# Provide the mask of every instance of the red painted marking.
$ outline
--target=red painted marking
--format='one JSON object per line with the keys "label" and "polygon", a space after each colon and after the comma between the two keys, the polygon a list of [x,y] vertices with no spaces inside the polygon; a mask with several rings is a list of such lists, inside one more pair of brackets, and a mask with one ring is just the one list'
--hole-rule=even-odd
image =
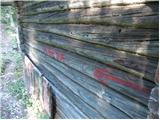
{"label": "red painted marking", "polygon": [[100,82],[104,84],[107,84],[107,81],[112,81],[119,84],[133,89],[139,92],[147,94],[149,91],[149,89],[143,87],[131,82],[123,80],[117,77],[113,76],[109,74],[108,70],[104,69],[102,69],[96,68],[93,72],[94,77]]}
{"label": "red painted marking", "polygon": [[45,47],[44,50],[46,54],[58,60],[63,62],[64,60],[64,54],[53,49],[48,47]]}

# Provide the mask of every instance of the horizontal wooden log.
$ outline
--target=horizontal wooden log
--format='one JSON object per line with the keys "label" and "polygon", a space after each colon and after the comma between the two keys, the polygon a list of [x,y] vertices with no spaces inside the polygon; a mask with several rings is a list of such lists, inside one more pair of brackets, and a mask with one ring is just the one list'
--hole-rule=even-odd
{"label": "horizontal wooden log", "polygon": [[[57,99],[58,115],[62,118],[121,118],[146,118],[148,110],[147,107],[150,91],[155,85],[153,82],[155,71],[158,63],[159,43],[158,45],[159,37],[158,33],[159,25],[159,6],[157,2],[140,1],[146,4],[138,4],[140,0],[127,2],[127,0],[121,1],[101,0],[103,1],[89,0],[74,0],[72,1],[48,1],[36,4],[25,3],[21,8],[20,15],[21,27],[26,27],[23,29],[24,45],[25,51],[27,54],[39,68],[48,79],[57,91]],[[29,75],[29,80],[36,76]]]}
{"label": "horizontal wooden log", "polygon": [[[52,50],[52,48],[48,47],[42,49],[41,47],[42,51],[44,51],[45,53],[48,54],[49,56],[53,57],[61,61],[63,61],[64,60],[64,55],[59,53],[54,53],[54,50]],[[143,78],[140,78],[140,80]],[[136,80],[136,82],[139,82]],[[123,74],[121,73],[121,74]],[[33,44],[33,43],[32,43]],[[35,46],[35,45],[34,46]],[[110,65],[109,65],[110,66]],[[113,74],[114,74],[114,73]],[[120,75],[119,76],[120,76]],[[137,78],[136,78],[137,79]],[[135,81],[135,80],[134,80]],[[149,84],[148,84],[149,85]]]}
{"label": "horizontal wooden log", "polygon": [[[107,88],[102,85],[99,84],[92,79],[88,77],[69,67],[53,59],[52,59],[45,55],[41,53],[41,54],[37,51],[36,50],[34,54],[33,50],[31,55],[30,53],[31,58],[35,59],[37,58],[34,58],[35,54],[39,56],[38,59],[42,62],[39,62],[44,64],[47,63],[56,68],[57,69],[58,69],[78,84],[79,84],[89,90],[102,99],[103,99],[119,109],[130,116],[130,117],[135,118],[146,118],[147,113],[147,109],[142,105],[131,99],[124,97],[126,96],[120,95],[121,94],[115,92],[111,89]],[[45,60],[43,59],[44,57],[45,59]],[[47,58],[47,62],[46,60]]]}
{"label": "horizontal wooden log", "polygon": [[1,6],[13,6],[13,1],[1,1]]}
{"label": "horizontal wooden log", "polygon": [[56,114],[54,118],[55,119],[67,119],[68,117],[64,114],[66,113],[62,112],[62,108],[61,110],[57,104],[56,110]]}
{"label": "horizontal wooden log", "polygon": [[42,68],[38,65],[40,68],[46,71],[44,74],[47,79],[50,80],[51,83],[54,84],[58,91],[64,94],[65,94],[66,97],[76,106],[84,113],[86,113],[86,115],[93,119],[94,118],[104,118],[98,113],[91,107],[80,98],[80,97],[73,93],[73,91],[72,91],[66,86],[62,83],[61,83],[59,79],[57,79],[57,77],[49,71],[47,70],[49,69],[45,69],[44,66]]}
{"label": "horizontal wooden log", "polygon": [[[153,88],[154,84],[148,81],[146,81],[141,78],[136,77],[128,74],[128,73],[123,72],[105,65],[91,60],[66,51],[55,48],[50,48],[55,54],[54,56],[45,51],[45,45],[40,45],[44,47],[40,47],[38,44],[34,45],[29,44],[29,45],[53,58],[57,59],[57,60],[62,62],[83,73],[95,79],[99,82],[112,88],[116,90],[117,91],[121,92],[121,94],[124,94],[142,103],[143,104],[147,105],[148,101],[149,91],[148,92],[146,91],[145,93],[146,86],[148,90],[149,89]],[[113,81],[108,83],[103,82],[102,83],[103,79],[99,78],[98,77],[99,74],[99,77],[104,76],[106,75],[104,74],[109,74],[109,76],[116,76],[116,77],[117,78],[121,78],[120,82],[121,81],[125,81],[130,83],[130,87],[124,86],[123,83],[118,83],[121,86],[115,86],[117,83],[117,81],[114,82],[116,83],[111,83],[115,80],[112,79],[115,78],[115,77],[112,78],[106,78],[104,79],[111,81],[109,80]],[[137,86],[136,90],[132,85],[133,84],[129,82],[133,82],[136,84],[139,84],[139,87],[136,85]],[[31,49],[32,48],[28,49],[31,50]],[[108,71],[105,71],[106,70]],[[106,73],[103,73],[104,72]]]}
{"label": "horizontal wooden log", "polygon": [[40,68],[38,69],[40,69],[47,72],[44,73],[44,75],[50,82],[52,84],[57,88],[57,90],[63,94],[65,94],[65,95],[71,103],[78,107],[83,113],[86,113],[86,115],[93,119],[94,118],[103,118],[102,116],[91,107],[81,99],[80,98],[80,97],[73,93],[74,92],[69,89],[71,88],[69,88],[62,83],[60,81],[55,75],[54,77],[54,74],[50,72],[50,69],[48,72],[48,68],[47,70],[44,66],[39,66],[39,64],[36,65]]}
{"label": "horizontal wooden log", "polygon": [[24,2],[23,5],[24,3],[24,7],[22,6],[20,10],[21,14],[26,14],[27,11],[30,13],[34,11],[38,11],[37,10],[39,11],[39,9],[44,9],[48,8],[52,6],[52,7],[55,6],[61,6],[68,3],[66,2],[68,1],[53,1],[55,2],[51,1],[42,1],[34,3],[32,2],[33,3],[28,3],[28,4],[27,6]]}
{"label": "horizontal wooden log", "polygon": [[[61,110],[60,113],[61,113],[63,117],[61,118],[89,118],[85,116],[84,115],[80,110],[79,110],[68,100],[66,100],[68,99],[64,97],[66,96],[64,96],[58,91],[54,88],[54,90],[52,91],[56,92],[56,101],[55,99],[56,103],[56,107]],[[27,59],[32,66],[34,70],[32,70],[33,72],[33,76],[31,76],[31,74],[29,75],[33,78],[31,78],[30,82],[33,82],[34,86],[34,90],[35,88],[35,83],[38,78],[36,77],[39,75],[41,76],[40,72],[32,63],[29,59]],[[40,83],[39,89],[41,89],[42,85],[41,87],[42,84]],[[32,79],[35,78],[36,78],[36,80]],[[48,80],[46,79],[44,80],[46,81]],[[72,111],[69,110],[73,109],[72,110]],[[44,79],[44,77],[42,78]],[[62,112],[63,110],[63,114]],[[26,56],[25,57],[26,59]],[[67,115],[64,115],[65,114]]]}
{"label": "horizontal wooden log", "polygon": [[[60,118],[57,119],[67,119],[68,117],[64,114],[66,113],[63,113],[57,106],[57,113],[61,114],[60,115]],[[55,119],[56,119],[56,118],[55,117]]]}
{"label": "horizontal wooden log", "polygon": [[[144,5],[140,6],[133,6],[125,7],[124,6],[120,8],[115,7],[111,8],[96,8],[77,10],[76,9],[69,11],[61,12],[57,12],[45,13],[32,16],[26,16],[22,18],[21,17],[21,22],[34,23],[41,23],[64,24],[72,24],[70,23],[77,24],[94,24],[111,25],[124,26],[128,27],[143,28],[147,28],[158,29],[159,22],[158,20],[159,16],[158,9],[158,4],[149,4],[150,7]],[[133,8],[135,7],[135,11]]]}
{"label": "horizontal wooden log", "polygon": [[45,3],[47,1],[43,0],[39,0],[41,1],[23,1],[23,6],[22,4],[21,9],[25,9],[30,8],[36,5]]}
{"label": "horizontal wooden log", "polygon": [[83,113],[74,105],[64,96],[66,95],[64,95],[57,90],[57,88],[52,85],[52,87],[56,93],[56,107],[62,111],[63,111],[64,114],[66,114],[68,119],[71,118],[77,119],[88,118],[85,114],[84,116],[84,113]]}
{"label": "horizontal wooden log", "polygon": [[[34,19],[25,19],[20,22],[23,23],[32,23],[49,24],[93,24],[109,26],[110,25],[114,25],[124,27],[128,27],[141,28],[154,29],[158,29],[157,25],[158,26],[159,26],[158,19],[158,14],[155,16],[146,15],[148,16],[146,17],[141,17],[139,20],[137,17],[132,17],[132,18],[130,17],[126,18],[128,17],[120,18],[122,17],[117,17],[112,19],[111,17],[106,19],[105,18],[95,17],[89,17],[77,18],[79,17],[75,18],[71,18],[67,19],[67,16],[63,18],[59,19],[55,16],[54,18],[56,19],[44,19],[49,17],[46,17],[50,15],[48,15],[43,18],[37,18],[37,17]],[[138,19],[137,21],[134,20]],[[130,23],[135,23],[133,24]]]}
{"label": "horizontal wooden log", "polygon": [[[51,73],[47,70],[49,69],[46,69],[38,64],[34,61],[38,67],[42,72],[45,71],[46,71],[45,74],[42,74],[49,80],[50,84],[54,85],[51,87],[55,86],[59,92],[66,96],[71,103],[78,107],[78,109],[79,109],[89,117],[87,118],[102,118],[102,116],[98,113],[91,107],[82,100],[78,97],[80,96],[77,96],[66,86],[61,83],[60,82],[54,75],[54,74]],[[65,118],[69,118],[69,116],[67,116],[65,112],[61,110],[61,111],[65,116]]]}
{"label": "horizontal wooden log", "polygon": [[[153,81],[154,75],[154,71],[156,70],[157,60],[153,60],[142,56],[130,54],[125,52],[123,52],[116,50],[107,48],[103,46],[98,46],[94,44],[90,44],[85,42],[80,41],[76,41],[70,38],[68,38],[61,36],[45,33],[34,31],[30,30],[32,31],[27,31],[24,33],[26,40],[29,40],[30,42],[35,41],[40,41],[40,42],[52,45],[71,51],[89,58],[97,60],[104,63],[104,64],[108,64],[119,69],[135,75],[143,77],[148,79],[149,80]],[[141,66],[138,65],[141,64]],[[31,37],[32,35],[32,39]]]}
{"label": "horizontal wooden log", "polygon": [[123,28],[114,26],[104,27],[106,26],[88,25],[82,25],[84,24],[77,25],[73,24],[67,25],[64,24],[60,25],[32,24],[24,24],[23,26],[28,29],[35,29],[42,32],[47,32],[55,34],[62,36],[67,36],[65,37],[73,38],[77,40],[83,41],[91,43],[94,43],[98,45],[103,45],[107,47],[112,47],[112,48],[124,51],[142,55],[149,56],[154,57],[152,56],[158,57],[159,50],[158,41],[159,35],[157,30],[140,29],[128,28]]}
{"label": "horizontal wooden log", "polygon": [[[91,0],[93,1],[89,0],[81,1],[83,0],[79,1],[55,1],[53,2],[49,1],[41,4],[37,7],[37,6],[28,7],[27,9],[23,9],[23,11],[22,11],[24,15],[33,15],[41,13],[49,12],[60,11],[75,9],[84,9],[89,8],[104,7],[114,5],[121,5],[119,6],[125,5],[123,6],[130,4],[138,3],[140,4],[148,2],[146,1],[137,1],[139,0],[133,1],[135,0],[129,1],[130,0],[122,1],[115,1],[105,0],[101,1]],[[157,3],[158,5],[158,2]]]}
{"label": "horizontal wooden log", "polygon": [[[49,56],[54,57],[55,59],[62,61],[64,60],[64,55],[63,55],[63,52],[60,54],[60,53],[56,53],[52,55],[53,52],[54,50],[53,51],[51,50],[52,48],[48,48],[48,47],[46,48],[46,47],[39,48],[40,46],[38,47],[38,49],[42,49],[42,51],[45,51],[46,54],[48,54]],[[33,44],[33,43],[32,43]],[[33,46],[33,45],[32,46]],[[35,45],[34,45],[35,46]],[[37,48],[37,47],[36,47]],[[63,56],[62,55],[63,55]]]}
{"label": "horizontal wooden log", "polygon": [[[77,84],[67,77],[65,75],[55,68],[50,68],[46,63],[45,66],[41,65],[44,67],[52,73],[52,75],[56,76],[61,84],[63,84],[68,87],[68,88],[72,90],[73,93],[80,97],[80,99],[82,99],[88,104],[91,106],[103,116],[102,118],[131,118],[127,116],[127,115],[120,111],[116,108],[105,102],[100,98],[97,97],[88,91],[86,90],[81,86]],[[67,94],[69,94],[68,92]]]}
{"label": "horizontal wooden log", "polygon": [[152,41],[158,41],[159,35],[157,30],[151,29],[142,29],[126,28],[115,26],[104,26],[98,25],[74,24],[57,24],[59,25],[53,24],[40,24],[28,23],[24,23],[21,25],[25,28],[34,29],[47,32],[64,36],[72,37],[76,39],[76,38],[81,40],[85,39],[86,41],[91,42],[92,40],[98,43],[98,39],[107,38],[103,40],[100,40],[100,42],[105,42],[106,40],[106,44],[109,44],[111,42],[133,42]]}
{"label": "horizontal wooden log", "polygon": [[59,110],[58,106],[57,108],[57,112],[59,115],[60,116],[56,118],[55,116],[55,119],[66,119],[67,118],[64,114],[64,113],[60,111],[62,110]]}

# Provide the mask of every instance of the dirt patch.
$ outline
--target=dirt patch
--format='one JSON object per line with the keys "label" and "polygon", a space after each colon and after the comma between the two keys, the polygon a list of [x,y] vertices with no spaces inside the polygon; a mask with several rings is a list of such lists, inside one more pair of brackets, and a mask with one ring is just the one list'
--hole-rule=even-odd
{"label": "dirt patch", "polygon": [[2,103],[1,108],[1,118],[4,119],[15,119],[22,118],[26,115],[27,111],[26,112],[25,107],[20,103],[22,102],[18,102],[16,98],[7,92],[2,91],[4,92],[3,93],[1,92],[3,96],[1,100]]}
{"label": "dirt patch", "polygon": [[16,44],[16,37],[14,32],[12,31],[6,31],[5,26],[3,25],[1,25],[2,31],[1,30],[1,35],[2,39],[0,48],[1,48],[0,56],[3,56],[0,58],[2,58],[0,62],[1,66],[0,86],[0,118],[5,119],[12,119],[23,118],[26,116],[27,112],[26,106],[18,99],[16,95],[13,95],[12,91],[9,90],[10,85],[18,80],[22,79],[23,71],[22,65],[21,56],[19,52],[13,49],[13,44]]}
{"label": "dirt patch", "polygon": [[5,73],[5,69],[9,67],[8,66],[11,62],[11,60],[9,59],[5,59],[2,64],[1,70],[1,74],[4,74]]}
{"label": "dirt patch", "polygon": [[[15,30],[17,29],[11,27],[10,24],[6,24],[6,25],[1,23],[0,38],[1,38],[0,45],[0,118],[7,119],[28,118],[30,119],[45,118],[45,119],[49,118],[45,113],[41,107],[40,102],[40,101],[36,99],[32,99],[31,95],[30,97],[29,95],[25,89],[23,79],[23,68],[22,57],[20,51],[18,51],[18,46],[16,40],[16,34]],[[4,17],[6,16],[5,14]]]}

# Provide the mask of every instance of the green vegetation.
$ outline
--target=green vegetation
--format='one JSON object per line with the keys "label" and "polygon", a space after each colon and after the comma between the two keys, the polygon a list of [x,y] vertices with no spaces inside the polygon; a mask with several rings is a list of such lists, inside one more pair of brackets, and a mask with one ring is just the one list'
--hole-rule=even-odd
{"label": "green vegetation", "polygon": [[49,117],[46,113],[40,112],[37,113],[37,118],[40,119],[49,119]]}
{"label": "green vegetation", "polygon": [[16,81],[8,85],[8,87],[9,91],[21,101],[21,103],[25,105],[25,107],[31,107],[32,105],[32,103],[28,96],[26,91],[24,85],[23,81],[20,79],[21,80],[16,80]]}
{"label": "green vegetation", "polygon": [[[27,115],[24,116],[24,118],[31,118],[48,119],[49,117],[42,109],[40,105],[40,101],[36,99],[36,100],[31,98],[28,94],[25,88],[23,78],[23,59],[21,53],[18,49],[18,44],[17,46],[15,27],[16,27],[15,18],[15,9],[16,8],[3,6],[2,8],[1,6],[1,18],[0,20],[2,28],[2,40],[0,43],[0,47],[2,50],[0,53],[0,76],[4,82],[5,88],[9,94],[15,96],[17,101],[23,105],[25,107],[22,109],[26,109],[27,111]],[[6,112],[10,110],[6,109]]]}
{"label": "green vegetation", "polygon": [[7,44],[10,44],[11,50],[12,51],[10,51],[5,55],[3,55],[3,57],[1,61],[0,61],[2,64],[1,69],[2,67],[2,72],[4,72],[3,68],[4,69],[6,68],[6,64],[5,66],[7,60],[14,63],[15,69],[14,67],[13,79],[12,77],[13,81],[14,82],[10,82],[8,85],[8,89],[10,92],[12,94],[17,97],[18,100],[23,104],[24,104],[25,107],[29,107],[32,106],[32,103],[29,98],[25,89],[25,87],[22,79],[23,73],[23,68],[22,57],[20,51],[18,51],[18,45],[17,47],[16,37],[13,29],[10,28],[12,27],[7,27],[7,29],[5,29],[5,32],[8,37],[9,35],[9,43]]}
{"label": "green vegetation", "polygon": [[[0,19],[1,17],[0,22],[3,24],[10,25],[14,23],[15,23],[16,19],[16,11],[14,7],[10,6],[1,6],[1,10],[0,8],[1,12],[0,10],[1,14],[0,17],[1,15]],[[11,26],[6,27],[9,29],[10,27]]]}

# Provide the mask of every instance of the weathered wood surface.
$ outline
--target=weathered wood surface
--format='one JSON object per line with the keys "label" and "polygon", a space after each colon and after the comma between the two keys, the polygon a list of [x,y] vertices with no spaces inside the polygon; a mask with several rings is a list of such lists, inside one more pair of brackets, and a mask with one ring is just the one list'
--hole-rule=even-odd
{"label": "weathered wood surface", "polygon": [[[62,37],[64,36],[55,35],[48,33],[32,31],[31,29],[30,34],[28,32],[30,31],[26,31],[24,34],[24,38],[25,36],[26,40],[33,41],[39,41],[43,43],[45,43],[56,46],[60,48],[68,50],[92,59],[94,59],[104,63],[105,64],[109,64],[112,66],[138,76],[143,77],[149,80],[153,81],[154,77],[154,73],[156,69],[156,65],[158,61],[152,60],[152,59],[141,56],[120,51],[109,48],[106,48],[106,47],[94,44],[90,44],[82,41],[76,41],[70,38]],[[31,35],[34,37],[29,39],[30,35]],[[141,66],[138,65],[141,64]]]}
{"label": "weathered wood surface", "polygon": [[[43,52],[51,57],[51,56],[56,59],[69,65],[83,73],[89,76],[106,85],[119,91],[121,91],[121,93],[132,97],[133,99],[137,99],[139,101],[143,103],[141,104],[147,104],[147,100],[149,93],[150,89],[155,85],[151,82],[147,81],[142,78],[136,77],[132,75],[130,75],[125,72],[119,71],[115,69],[108,66],[104,66],[104,64],[102,64],[86,59],[82,57],[79,57],[69,52],[66,52],[62,50],[58,49],[53,49],[53,51],[59,53],[54,56],[52,55],[47,52],[46,53],[45,47],[39,47],[41,46],[35,48],[38,49]],[[61,59],[55,56],[59,56],[58,55],[62,54],[64,59]],[[114,79],[121,79],[119,80],[123,82],[121,83],[120,83],[112,78],[113,77],[117,77]],[[109,78],[105,77],[106,76],[104,75],[109,74],[108,76],[113,76]],[[104,77],[106,78],[100,78],[100,76]],[[126,81],[128,83],[122,83]],[[129,84],[130,85],[125,85],[125,84]],[[115,85],[119,85],[118,87]],[[52,49],[51,47],[50,50]],[[108,82],[106,81],[109,80]],[[33,47],[33,44],[32,45]]]}
{"label": "weathered wood surface", "polygon": [[39,4],[47,2],[45,0],[41,1],[42,0],[38,1],[23,1],[23,3],[21,5],[21,9],[25,9],[30,7],[31,9],[31,7]]}
{"label": "weathered wood surface", "polygon": [[[104,0],[100,1],[94,0],[76,0],[70,1],[50,1],[28,2],[21,2],[19,8],[20,16],[21,38],[21,43],[26,53],[37,66],[42,73],[50,82],[54,91],[56,91],[57,105],[57,116],[60,118],[146,118],[148,111],[147,105],[148,103],[150,90],[155,86],[154,82],[154,77],[158,62],[159,44],[159,36],[158,32],[159,26],[159,6],[156,0],[151,1],[145,0],[128,0],[119,1],[109,0]],[[35,73],[28,72],[28,74],[33,74]]]}
{"label": "weathered wood surface", "polygon": [[78,10],[76,9],[68,11],[49,12],[32,16],[26,16],[21,19],[22,22],[40,23],[44,23],[46,24],[50,23],[55,24],[62,24],[67,23],[72,24],[70,23],[77,24],[94,24],[111,25],[123,26],[139,28],[151,28],[158,29],[159,21],[158,4],[149,4],[149,6],[146,5],[136,6],[132,8],[132,6],[129,6],[127,10],[127,6],[123,6],[119,8],[115,7],[111,8],[94,8]]}
{"label": "weathered wood surface", "polygon": [[[44,67],[42,64],[43,70],[45,66],[48,69],[45,70],[51,70],[52,75],[51,74],[47,74],[47,76],[52,76],[55,75],[58,79],[59,77],[58,82],[62,82],[61,85],[64,84],[64,85],[69,87],[69,89],[71,89],[73,93],[77,95],[79,98],[80,99],[81,99],[91,106],[95,109],[101,114],[102,118],[130,118],[122,112],[118,110],[118,109],[114,107],[109,104],[108,104],[100,98],[99,98],[92,94],[88,91],[83,88],[74,82],[70,79],[66,77],[64,77],[66,76],[62,74],[64,73],[59,73],[58,69],[57,72],[55,67],[53,72],[53,68],[49,68],[50,67],[45,64],[45,65]],[[60,89],[63,90],[63,88]],[[68,94],[70,94],[69,91]],[[59,87],[61,86],[56,86]],[[53,78],[52,79],[53,81]],[[55,80],[54,81],[55,83]]]}
{"label": "weathered wood surface", "polygon": [[[122,95],[119,95],[119,93],[115,92],[111,89],[107,87],[107,88],[102,85],[97,83],[95,80],[88,77],[70,67],[65,65],[61,63],[56,61],[56,60],[50,58],[44,54],[37,52],[32,51],[33,54],[30,54],[31,58],[35,60],[37,60],[33,57],[35,56],[35,52],[39,57],[38,58],[40,61],[41,64],[42,62],[44,66],[47,63],[53,66],[57,69],[58,69],[78,84],[79,84],[102,99],[103,99],[107,102],[111,104],[117,108],[121,110],[130,116],[130,117],[135,118],[145,118],[146,112],[147,112],[147,108],[135,101]],[[72,72],[67,72],[70,71]],[[47,62],[46,60],[47,58]],[[31,48],[30,49],[31,51]],[[43,59],[44,58],[46,59]],[[80,77],[77,77],[78,76]]]}
{"label": "weathered wood surface", "polygon": [[[52,84],[52,90],[53,88],[56,94],[56,102],[58,110],[59,110],[59,108],[62,113],[63,111],[62,115],[62,117],[64,113],[66,117],[64,118],[74,118],[78,119],[83,118],[83,119],[88,118],[85,114],[84,116],[84,113],[81,113],[83,112],[74,105],[72,104],[70,100],[67,100],[69,99],[65,97],[65,92],[64,95],[60,92],[58,92],[60,91],[55,88],[59,86],[54,87],[56,86],[54,86]],[[60,111],[57,111],[57,112],[58,113]]]}
{"label": "weathered wood surface", "polygon": [[148,29],[144,29],[124,28],[115,26],[111,26],[105,27],[106,26],[89,25],[79,24],[81,25],[69,24],[54,25],[38,24],[29,24],[24,23],[23,26],[28,29],[35,30],[35,29],[42,32],[46,32],[56,34],[61,36],[65,36],[71,38],[81,41],[89,42],[90,43],[94,43],[98,45],[103,45],[106,47],[112,47],[112,48],[124,51],[142,55],[154,57],[157,57],[158,49],[158,41],[159,35],[157,30]]}
{"label": "weathered wood surface", "polygon": [[47,113],[50,118],[53,118],[55,111],[53,107],[55,106],[54,100],[52,99],[52,95],[50,94],[52,94],[50,90],[50,87],[48,85],[48,81],[47,81],[42,78],[42,74],[33,63],[30,59],[30,58],[25,55],[23,55],[24,59],[24,69],[25,67],[24,74],[25,78],[24,80],[28,94],[29,95],[34,99],[36,100],[38,99],[40,100],[40,104],[39,104],[43,110],[44,111]]}
{"label": "weathered wood surface", "polygon": [[57,77],[53,75],[53,74],[43,67],[41,68],[46,71],[48,71],[44,73],[47,79],[48,77],[49,81],[50,79],[53,85],[54,84],[59,91],[64,94],[65,94],[66,97],[75,105],[83,112],[87,115],[90,117],[88,118],[102,118],[102,116],[98,113],[91,107],[86,103],[78,96],[76,94],[75,95],[71,89],[70,91],[70,88],[66,86],[62,83],[61,82],[58,78],[57,80]]}
{"label": "weathered wood surface", "polygon": [[[62,11],[74,9],[79,9],[94,8],[98,7],[100,8],[108,6],[115,5],[123,6],[131,4],[133,5],[135,3],[143,4],[149,2],[158,2],[158,0],[150,0],[152,1],[144,0],[131,0],[133,1],[129,0],[124,0],[126,1],[118,0],[115,1],[111,0],[105,0],[99,1],[95,0],[89,1],[91,0],[83,0],[79,1],[57,1],[51,2],[49,1],[41,4],[41,3],[37,5],[38,4],[34,5],[36,3],[29,3],[28,5],[24,5],[23,9],[22,10],[23,15],[33,15],[41,13],[51,12],[58,11]],[[25,7],[28,6],[30,7]]]}

